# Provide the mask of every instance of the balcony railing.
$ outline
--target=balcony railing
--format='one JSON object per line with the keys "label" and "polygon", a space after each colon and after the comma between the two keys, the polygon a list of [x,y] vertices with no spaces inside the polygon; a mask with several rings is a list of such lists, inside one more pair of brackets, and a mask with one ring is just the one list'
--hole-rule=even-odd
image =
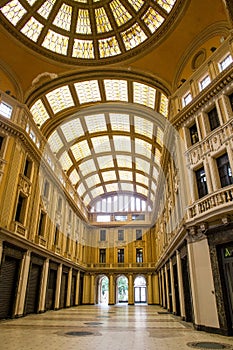
{"label": "balcony railing", "polygon": [[195,203],[188,207],[188,218],[191,219],[199,217],[197,216],[202,216],[205,214],[211,213],[214,211],[219,211],[220,212],[222,208],[227,208],[225,207],[230,205],[229,204],[233,203],[233,185],[222,188],[214,193],[212,193],[197,201]]}

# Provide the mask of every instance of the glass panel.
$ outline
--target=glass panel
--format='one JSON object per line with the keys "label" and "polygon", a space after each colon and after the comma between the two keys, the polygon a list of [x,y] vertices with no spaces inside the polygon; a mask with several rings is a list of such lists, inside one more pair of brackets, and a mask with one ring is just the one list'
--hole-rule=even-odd
{"label": "glass panel", "polygon": [[133,85],[133,92],[134,98],[133,96],[134,102],[134,103],[138,103],[144,105],[153,109],[155,108],[155,98],[156,90],[153,88],[144,84],[138,83],[139,82],[134,82]]}
{"label": "glass panel", "polygon": [[102,175],[104,182],[112,181],[116,180],[116,175],[115,171],[105,171],[107,172],[102,172]]}
{"label": "glass panel", "polygon": [[83,183],[81,183],[78,187],[77,191],[80,197],[82,197],[82,196],[86,190],[86,189]]}
{"label": "glass panel", "polygon": [[118,183],[114,183],[110,184],[107,184],[106,187],[107,192],[118,192],[119,190],[119,188]]}
{"label": "glass panel", "polygon": [[130,156],[120,155],[116,155],[116,156],[118,167],[129,168],[131,169],[132,167],[132,157]]}
{"label": "glass panel", "polygon": [[91,193],[93,197],[94,198],[104,193],[103,188],[104,187],[101,186],[97,187],[92,190],[91,189]]}
{"label": "glass panel", "polygon": [[146,161],[145,160],[140,158],[136,158],[135,161],[136,169],[140,170],[146,173],[149,173],[150,169],[150,163]]}
{"label": "glass panel", "polygon": [[144,4],[144,0],[128,0],[129,3],[133,6],[136,11],[139,11],[140,9]]}
{"label": "glass panel", "polygon": [[157,28],[159,28],[162,23],[163,23],[164,19],[159,13],[152,8],[150,7],[142,18],[143,19],[145,23],[148,27],[150,29],[151,33],[153,33],[155,32]]}
{"label": "glass panel", "polygon": [[48,142],[52,151],[52,152],[57,153],[58,153],[58,152],[64,145],[58,133],[56,132],[58,131],[54,131],[49,138]]}
{"label": "glass panel", "polygon": [[84,199],[84,204],[87,205],[90,203],[90,199],[91,200],[89,195],[88,194],[84,197],[83,201]]}
{"label": "glass panel", "polygon": [[148,190],[145,188],[141,186],[137,185],[136,188],[137,192],[144,195],[146,198],[148,195]]}
{"label": "glass panel", "polygon": [[137,173],[136,174],[136,182],[141,183],[147,186],[148,186],[149,182],[149,181],[148,177],[145,176],[141,174]]}
{"label": "glass panel", "polygon": [[105,118],[104,114],[101,114],[97,115],[85,116],[85,120],[87,127],[89,133],[92,133],[102,131],[106,131],[107,129],[106,121]]}
{"label": "glass panel", "polygon": [[88,160],[84,162],[82,162],[79,166],[80,171],[81,171],[83,176],[85,176],[90,173],[92,172],[96,172],[96,169],[94,161],[91,159],[89,160]]}
{"label": "glass panel", "polygon": [[113,138],[115,149],[116,151],[131,152],[131,141],[130,137],[126,136],[122,136],[121,135],[117,136],[113,136]]}
{"label": "glass panel", "polygon": [[67,152],[64,152],[59,159],[60,162],[63,169],[64,170],[68,170],[73,164]]}
{"label": "glass panel", "polygon": [[80,104],[92,102],[96,102],[101,100],[101,99],[98,82],[97,80],[91,80],[89,81],[79,82],[74,84],[78,97]]}
{"label": "glass panel", "polygon": [[99,52],[100,58],[109,57],[117,55],[121,53],[121,51],[118,42],[115,37],[115,36],[104,39],[102,39],[98,40],[99,46]]}
{"label": "glass panel", "polygon": [[96,21],[97,33],[103,33],[108,32],[111,30],[112,30],[111,24],[106,13],[104,7],[95,9],[95,17]]}
{"label": "glass panel", "polygon": [[35,42],[36,42],[40,34],[43,27],[44,26],[33,17],[30,18],[30,19],[24,26],[21,30],[21,32]]}
{"label": "glass panel", "polygon": [[109,80],[105,79],[104,82],[105,92],[106,96],[106,100],[111,100],[128,101],[128,94],[127,85],[127,81],[123,80]]}
{"label": "glass panel", "polygon": [[109,117],[110,119],[111,124],[111,128],[112,130],[123,131],[129,132],[130,130],[129,115],[123,114],[118,114],[110,113]]}
{"label": "glass panel", "polygon": [[14,25],[16,25],[26,12],[25,8],[24,8],[18,0],[14,0],[12,1],[11,1],[1,8],[1,11],[10,22]]}
{"label": "glass panel", "polygon": [[132,181],[133,179],[132,172],[130,171],[119,171],[120,182],[121,181]]}
{"label": "glass panel", "polygon": [[164,133],[158,126],[157,129],[157,136],[156,140],[159,145],[162,146],[163,146],[163,141]]}
{"label": "glass panel", "polygon": [[150,159],[151,157],[151,151],[152,145],[145,141],[141,139],[135,138],[135,152],[139,154],[143,155],[148,158]]}
{"label": "glass panel", "polygon": [[89,177],[85,180],[87,185],[89,188],[95,186],[100,183],[100,179],[98,175],[96,174],[94,175],[93,175]]}
{"label": "glass panel", "polygon": [[68,37],[55,32],[50,29],[49,29],[42,44],[43,47],[52,51],[63,55],[67,55],[68,43],[69,39]]}
{"label": "glass panel", "polygon": [[56,1],[57,0],[49,0],[45,1],[39,9],[38,12],[40,15],[46,19],[48,18],[51,11]]}
{"label": "glass panel", "polygon": [[46,97],[54,113],[55,114],[66,108],[74,106],[74,102],[68,86],[62,86],[46,94]]}
{"label": "glass panel", "polygon": [[12,106],[9,105],[4,102],[1,102],[0,105],[0,114],[6,118],[10,119],[12,114],[12,110],[13,110]]}
{"label": "glass panel", "polygon": [[159,112],[165,116],[166,118],[168,115],[168,99],[162,92],[161,95],[160,104],[160,108]]}
{"label": "glass panel", "polygon": [[100,169],[113,168],[114,166],[113,160],[112,156],[102,156],[97,158],[99,166]]}
{"label": "glass panel", "polygon": [[72,141],[81,136],[84,135],[84,132],[79,118],[76,118],[62,125],[61,126],[61,130],[62,130],[67,141],[68,142]]}
{"label": "glass panel", "polygon": [[135,132],[141,135],[144,135],[150,138],[152,138],[153,134],[153,124],[152,122],[147,120],[144,118],[139,117],[135,116],[134,119],[134,126]]}
{"label": "glass panel", "polygon": [[92,40],[88,40],[74,39],[74,43],[73,48],[72,57],[87,59],[94,59],[94,51],[93,42]]}
{"label": "glass panel", "polygon": [[39,100],[35,102],[30,109],[30,111],[32,114],[34,120],[37,125],[42,126],[45,121],[50,118],[48,113],[42,101],[40,100]]}
{"label": "glass panel", "polygon": [[91,139],[95,153],[99,153],[112,151],[111,150],[110,146],[109,137],[107,136],[98,136],[100,137],[95,137],[91,138]]}
{"label": "glass panel", "polygon": [[70,175],[69,177],[73,185],[75,185],[80,179],[80,178],[75,168],[70,174]]}
{"label": "glass panel", "polygon": [[130,14],[126,9],[121,3],[119,0],[114,0],[110,3],[110,7],[114,16],[116,22],[118,26],[120,26],[127,22],[128,20],[132,18],[132,17]]}
{"label": "glass panel", "polygon": [[70,30],[72,11],[72,7],[67,5],[63,3],[56,16],[53,22],[53,24],[65,30],[69,31]]}
{"label": "glass panel", "polygon": [[75,144],[70,148],[76,160],[77,161],[78,161],[92,154],[91,153],[87,140],[84,140],[80,142]]}
{"label": "glass panel", "polygon": [[126,191],[133,192],[134,191],[134,187],[133,184],[125,183],[121,183],[121,187],[122,191]]}
{"label": "glass panel", "polygon": [[156,2],[164,9],[169,13],[171,10],[176,1],[177,0],[157,0]]}
{"label": "glass panel", "polygon": [[89,13],[89,10],[83,9],[79,9],[78,12],[77,23],[76,28],[76,32],[80,34],[91,34],[92,31],[91,28]]}
{"label": "glass panel", "polygon": [[138,23],[135,23],[132,27],[121,33],[122,38],[125,45],[125,47],[127,51],[134,48],[143,42],[147,39],[147,36],[142,29]]}

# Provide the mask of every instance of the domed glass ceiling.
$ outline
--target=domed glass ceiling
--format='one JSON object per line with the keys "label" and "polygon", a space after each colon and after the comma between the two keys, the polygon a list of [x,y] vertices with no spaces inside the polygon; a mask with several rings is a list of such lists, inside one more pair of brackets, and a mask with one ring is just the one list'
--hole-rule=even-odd
{"label": "domed glass ceiling", "polygon": [[23,35],[19,38],[34,49],[41,52],[47,56],[74,63],[79,59],[79,63],[94,63],[109,60],[114,61],[132,56],[131,51],[147,46],[148,48],[155,43],[161,38],[161,34],[160,27],[163,28],[163,35],[170,26],[167,21],[175,19],[171,14],[174,6],[181,2],[180,0],[78,0],[13,0],[9,1],[0,1],[4,4],[0,7],[0,19],[14,35],[14,28]]}

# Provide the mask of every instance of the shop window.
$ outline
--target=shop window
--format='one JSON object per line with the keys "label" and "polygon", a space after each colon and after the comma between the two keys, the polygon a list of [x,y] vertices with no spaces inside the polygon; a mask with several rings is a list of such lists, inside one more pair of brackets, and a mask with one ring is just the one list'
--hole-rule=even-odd
{"label": "shop window", "polygon": [[104,229],[100,230],[100,241],[106,241],[106,230],[102,230]]}
{"label": "shop window", "polygon": [[141,229],[137,229],[136,232],[136,240],[142,240],[142,230]]}
{"label": "shop window", "polygon": [[15,220],[16,221],[22,224],[24,224],[24,221],[26,213],[26,206],[27,198],[25,197],[21,194],[19,194],[17,205],[16,209]]}
{"label": "shop window", "polygon": [[123,241],[124,239],[124,230],[118,230],[118,241]]}
{"label": "shop window", "polygon": [[228,186],[228,185],[233,184],[233,180],[232,173],[230,165],[229,160],[227,153],[224,154],[216,159],[219,175],[222,188],[223,187]]}
{"label": "shop window", "polygon": [[191,143],[193,145],[199,141],[198,133],[196,124],[193,125],[189,128]]}
{"label": "shop window", "polygon": [[124,263],[124,249],[118,249],[118,263]]}
{"label": "shop window", "polygon": [[136,262],[138,263],[142,263],[143,261],[143,249],[141,248],[136,248]]}
{"label": "shop window", "polygon": [[106,263],[106,249],[100,249],[99,254],[99,262],[102,263]]}
{"label": "shop window", "polygon": [[40,236],[44,236],[45,234],[45,229],[46,217],[46,213],[45,213],[42,211],[41,211],[39,220],[38,231],[38,235]]}
{"label": "shop window", "polygon": [[215,106],[212,110],[207,113],[208,115],[210,127],[211,131],[215,129],[219,126],[220,126],[220,123],[217,110]]}
{"label": "shop window", "polygon": [[202,168],[196,171],[196,179],[198,191],[199,198],[201,198],[208,194],[208,191],[206,177],[205,171],[203,166]]}

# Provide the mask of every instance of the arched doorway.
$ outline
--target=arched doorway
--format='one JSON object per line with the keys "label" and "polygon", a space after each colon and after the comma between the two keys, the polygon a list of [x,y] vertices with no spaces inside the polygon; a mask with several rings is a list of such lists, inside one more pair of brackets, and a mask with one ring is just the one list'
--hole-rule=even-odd
{"label": "arched doorway", "polygon": [[128,303],[128,278],[123,275],[122,275],[118,277],[116,281],[116,302],[119,303]]}
{"label": "arched doorway", "polygon": [[147,293],[146,280],[144,276],[137,276],[134,281],[134,298],[135,303],[146,303],[147,301]]}
{"label": "arched doorway", "polygon": [[109,296],[109,280],[107,276],[103,275],[98,280],[97,286],[98,290],[97,295],[98,301],[97,299],[98,304],[108,304]]}

